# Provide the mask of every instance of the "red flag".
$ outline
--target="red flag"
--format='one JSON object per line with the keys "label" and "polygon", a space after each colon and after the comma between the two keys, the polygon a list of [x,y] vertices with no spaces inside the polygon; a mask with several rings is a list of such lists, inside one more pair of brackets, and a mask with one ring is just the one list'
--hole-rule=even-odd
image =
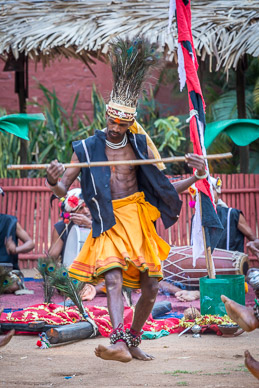
{"label": "red flag", "polygon": [[[190,138],[193,144],[193,150],[196,154],[206,156],[206,150],[204,145],[205,117],[205,103],[202,94],[197,72],[198,64],[193,42],[191,26],[191,15],[190,0],[171,0],[169,16],[172,12],[172,8],[176,10],[176,15],[178,31],[178,69],[180,81],[180,91],[187,83],[190,115]],[[196,197],[195,215],[193,221],[192,233],[193,251],[193,265],[195,266],[196,260],[204,251],[204,243],[202,229],[204,230],[207,247],[211,246],[211,251],[213,251],[222,232],[222,226],[218,218],[212,192],[212,188],[209,182],[210,178],[209,175],[207,179],[198,180],[195,184],[201,195]],[[206,168],[209,174],[207,162],[206,163]]]}
{"label": "red flag", "polygon": [[[206,151],[204,145],[205,115],[205,103],[202,94],[197,72],[198,64],[193,42],[191,27],[191,16],[190,1],[186,0],[176,0],[176,13],[178,29],[178,60],[180,57],[179,64],[179,74],[182,74],[186,81],[188,92],[190,115],[190,136],[193,146],[194,153],[206,156]],[[197,182],[196,187],[208,196],[213,204],[213,199],[211,194],[209,182],[205,179]],[[184,83],[183,79],[180,83]]]}

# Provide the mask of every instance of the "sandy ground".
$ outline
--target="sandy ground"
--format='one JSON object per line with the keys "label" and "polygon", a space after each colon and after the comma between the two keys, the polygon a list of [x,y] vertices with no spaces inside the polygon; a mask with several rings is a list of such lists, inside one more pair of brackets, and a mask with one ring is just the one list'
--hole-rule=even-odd
{"label": "sandy ground", "polygon": [[77,387],[94,386],[98,388],[105,387],[176,387],[185,386],[201,388],[224,387],[250,388],[259,387],[259,382],[248,371],[244,365],[244,350],[249,349],[254,358],[259,359],[259,330],[251,333],[245,333],[235,338],[225,338],[210,334],[203,334],[201,338],[193,338],[191,334],[185,334],[180,337],[176,334],[154,340],[143,340],[142,347],[145,351],[156,356],[155,360],[147,362],[134,360],[126,364],[112,361],[105,361],[95,357],[94,350],[97,344],[108,344],[108,339],[100,337],[62,345],[54,345],[48,349],[41,349],[36,346],[37,336],[15,336],[7,346],[0,349],[0,387]]}
{"label": "sandy ground", "polygon": [[[48,349],[41,349],[36,346],[37,336],[16,335],[7,346],[0,349],[0,387],[94,387],[98,388],[107,387],[175,387],[211,388],[218,387],[252,388],[259,387],[259,381],[249,373],[244,364],[244,352],[247,348],[253,357],[259,361],[259,329],[251,333],[244,333],[238,337],[226,338],[220,337],[215,334],[204,334],[199,338],[193,338],[191,334],[186,333],[180,337],[176,334],[154,340],[143,340],[141,346],[146,352],[155,356],[155,360],[147,362],[133,360],[127,364],[111,361],[105,361],[95,357],[94,350],[98,344],[108,344],[109,339],[101,337],[93,338],[67,344],[53,345]],[[24,276],[33,276],[29,269]]]}

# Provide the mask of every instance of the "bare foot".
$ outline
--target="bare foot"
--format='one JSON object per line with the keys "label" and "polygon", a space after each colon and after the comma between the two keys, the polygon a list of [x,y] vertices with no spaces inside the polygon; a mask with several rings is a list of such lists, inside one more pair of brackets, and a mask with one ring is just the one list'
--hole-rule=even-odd
{"label": "bare foot", "polygon": [[147,354],[138,347],[130,347],[129,350],[133,358],[134,358],[145,361],[149,361],[154,359],[155,357]]}
{"label": "bare foot", "polygon": [[239,304],[223,295],[221,295],[221,299],[225,306],[228,316],[234,321],[244,330],[248,332],[255,330],[253,329],[259,328],[259,322],[256,318],[254,314],[253,308],[249,308]]}
{"label": "bare foot", "polygon": [[132,357],[128,349],[127,345],[123,342],[117,342],[117,343],[108,347],[102,346],[104,345],[99,345],[95,350],[95,355],[105,360],[111,360],[123,362],[128,362],[132,360]]}
{"label": "bare foot", "polygon": [[178,300],[183,302],[188,301],[192,301],[196,300],[200,298],[200,292],[198,291],[191,291],[183,290],[175,293],[175,296]]}
{"label": "bare foot", "polygon": [[6,345],[11,339],[15,333],[15,330],[13,329],[10,331],[5,335],[1,335],[0,338],[0,347],[2,347]]}
{"label": "bare foot", "polygon": [[254,359],[250,354],[248,350],[246,350],[245,353],[245,364],[248,370],[258,379],[259,379],[259,362]]}

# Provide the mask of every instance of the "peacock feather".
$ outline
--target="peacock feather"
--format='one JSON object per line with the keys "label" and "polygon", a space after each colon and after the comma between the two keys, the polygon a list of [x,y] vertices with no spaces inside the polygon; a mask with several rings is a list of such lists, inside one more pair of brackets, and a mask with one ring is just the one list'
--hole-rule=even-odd
{"label": "peacock feather", "polygon": [[50,277],[50,273],[55,272],[56,268],[57,268],[57,264],[54,259],[48,256],[48,257],[44,258],[40,258],[38,261],[38,270],[40,273],[43,279],[44,298],[44,302],[50,304],[55,290],[55,288],[52,282],[52,277]]}
{"label": "peacock feather", "polygon": [[118,38],[110,43],[109,48],[109,56],[114,82],[114,86],[111,95],[111,100],[117,104],[124,105],[131,107],[136,107],[142,84],[146,76],[149,69],[157,66],[160,61],[161,54],[157,52],[157,47],[155,44],[151,44],[147,39],[136,37],[132,39],[126,38],[127,39]]}
{"label": "peacock feather", "polygon": [[0,295],[4,293],[6,289],[12,285],[13,281],[9,273],[9,270],[1,266],[0,267]]}
{"label": "peacock feather", "polygon": [[83,283],[69,276],[67,268],[63,266],[59,266],[55,271],[50,271],[49,274],[52,280],[52,283],[59,292],[64,295],[65,298],[70,298],[73,302],[78,308],[79,312],[86,318],[87,314],[83,305],[82,300],[79,294],[81,290],[85,283]]}

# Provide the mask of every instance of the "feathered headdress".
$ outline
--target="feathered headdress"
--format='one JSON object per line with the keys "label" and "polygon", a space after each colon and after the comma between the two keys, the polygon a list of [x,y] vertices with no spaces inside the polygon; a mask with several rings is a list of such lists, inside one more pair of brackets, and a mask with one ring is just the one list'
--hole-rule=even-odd
{"label": "feathered headdress", "polygon": [[110,43],[109,59],[110,61],[114,83],[109,102],[107,106],[107,114],[112,117],[121,119],[125,121],[132,121],[136,115],[136,109],[141,87],[149,69],[157,65],[161,56],[156,50],[156,45],[152,44],[144,38],[133,38],[133,40],[118,38]]}

